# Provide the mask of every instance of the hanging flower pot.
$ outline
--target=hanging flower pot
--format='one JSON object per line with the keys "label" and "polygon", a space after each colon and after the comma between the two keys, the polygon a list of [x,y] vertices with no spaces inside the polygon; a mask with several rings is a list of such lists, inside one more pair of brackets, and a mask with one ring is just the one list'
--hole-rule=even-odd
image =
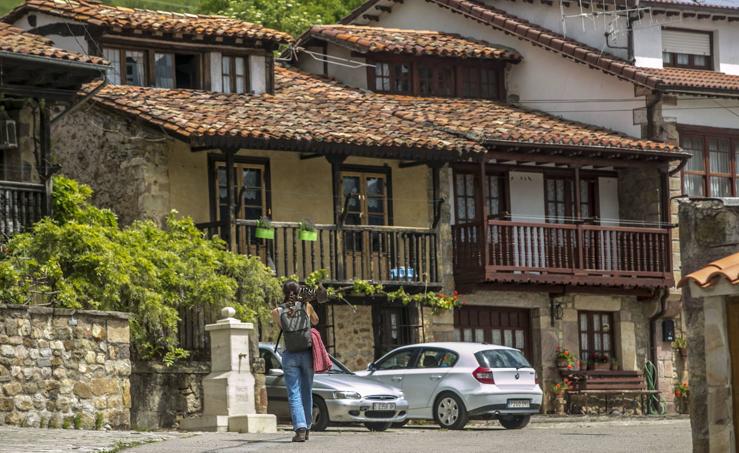
{"label": "hanging flower pot", "polygon": [[316,229],[314,224],[309,221],[305,220],[300,222],[299,231],[299,239],[303,241],[317,241],[318,233]]}
{"label": "hanging flower pot", "polygon": [[274,229],[270,220],[266,217],[262,217],[257,221],[256,225],[255,234],[256,238],[263,239],[273,240],[275,234]]}

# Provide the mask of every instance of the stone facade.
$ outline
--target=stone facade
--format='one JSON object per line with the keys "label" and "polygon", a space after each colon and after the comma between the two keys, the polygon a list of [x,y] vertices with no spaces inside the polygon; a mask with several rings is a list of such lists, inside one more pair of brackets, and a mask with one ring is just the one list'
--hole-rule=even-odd
{"label": "stone facade", "polygon": [[100,207],[112,209],[124,225],[140,219],[149,219],[160,221],[170,208],[168,181],[169,150],[173,142],[161,132],[142,125],[136,121],[111,113],[103,108],[92,106],[66,115],[54,128],[52,135],[53,160],[62,166],[61,173],[91,186],[95,191],[92,202]]}
{"label": "stone facade", "polygon": [[[683,305],[688,343],[690,388],[689,399],[693,444],[695,453],[728,450],[711,449],[710,445],[726,444],[721,438],[732,424],[732,418],[727,415],[731,400],[720,386],[711,388],[707,375],[709,368],[714,380],[722,380],[716,373],[729,374],[728,366],[708,367],[706,357],[717,355],[722,346],[722,334],[725,338],[726,327],[721,307],[715,306],[709,310],[704,299],[695,298],[687,288],[683,293]],[[682,272],[686,275],[699,269],[711,262],[736,252],[739,241],[739,206],[726,206],[719,200],[681,202],[679,211]]]}
{"label": "stone facade", "polygon": [[127,429],[130,425],[131,399],[129,377],[131,371],[128,315],[120,313],[85,311],[6,305],[0,305],[0,424],[35,427],[99,429],[107,425],[114,428]]}
{"label": "stone facade", "polygon": [[372,307],[368,305],[355,305],[356,313],[350,307],[343,304],[336,304],[334,308],[334,316],[336,344],[335,343],[336,357],[352,370],[359,370],[366,369],[367,364],[374,361],[374,339],[372,319]]}
{"label": "stone facade", "polygon": [[160,364],[145,362],[138,362],[134,364],[131,376],[131,393],[132,397],[131,418],[131,426],[137,429],[144,430],[167,429],[178,428],[182,419],[200,414],[203,408],[203,397],[202,380],[210,371],[210,363],[191,362],[181,365],[166,367]]}

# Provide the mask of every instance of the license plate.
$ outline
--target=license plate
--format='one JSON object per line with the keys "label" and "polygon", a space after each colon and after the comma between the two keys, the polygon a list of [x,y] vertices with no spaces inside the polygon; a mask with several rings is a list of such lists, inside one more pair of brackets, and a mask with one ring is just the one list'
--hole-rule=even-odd
{"label": "license plate", "polygon": [[508,400],[508,408],[518,409],[529,408],[530,408],[530,400]]}
{"label": "license plate", "polygon": [[395,403],[373,403],[372,408],[374,410],[395,410],[396,406]]}

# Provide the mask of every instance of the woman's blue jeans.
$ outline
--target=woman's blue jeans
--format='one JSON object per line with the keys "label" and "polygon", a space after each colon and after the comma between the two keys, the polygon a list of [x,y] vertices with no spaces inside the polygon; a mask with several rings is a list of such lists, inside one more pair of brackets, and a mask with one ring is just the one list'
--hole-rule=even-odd
{"label": "woman's blue jeans", "polygon": [[292,352],[284,351],[282,354],[282,362],[287,390],[289,407],[294,431],[303,428],[304,429],[310,429],[312,420],[312,389],[314,372],[313,367],[313,355],[311,350],[300,352]]}

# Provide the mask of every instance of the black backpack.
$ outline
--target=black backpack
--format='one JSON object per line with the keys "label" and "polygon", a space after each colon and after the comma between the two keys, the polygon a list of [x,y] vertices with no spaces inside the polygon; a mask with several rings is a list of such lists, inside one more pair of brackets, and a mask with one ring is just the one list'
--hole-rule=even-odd
{"label": "black backpack", "polygon": [[287,303],[281,305],[280,319],[285,341],[285,349],[289,352],[300,352],[308,350],[312,347],[311,325],[310,318],[306,310],[304,302],[295,302],[290,308]]}

